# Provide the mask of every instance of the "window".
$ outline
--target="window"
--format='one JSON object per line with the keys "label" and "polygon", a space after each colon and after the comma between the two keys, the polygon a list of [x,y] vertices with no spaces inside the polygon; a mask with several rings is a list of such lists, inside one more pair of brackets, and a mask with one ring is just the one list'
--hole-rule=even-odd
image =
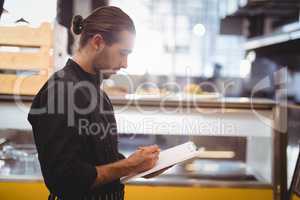
{"label": "window", "polygon": [[227,76],[240,76],[239,67],[244,55],[242,44],[245,38],[234,36],[223,36],[219,35],[219,29],[220,17],[226,15],[236,4],[237,0],[228,0],[224,1],[214,0],[191,0],[187,1],[173,0],[111,0],[110,4],[121,8],[131,16],[135,23],[137,31],[137,35],[133,54],[129,58],[129,65],[128,72],[131,74],[143,74],[148,73],[152,75],[194,76],[211,76],[213,71],[213,66],[217,63],[223,67],[222,71],[222,75]]}
{"label": "window", "polygon": [[31,25],[36,26],[40,25],[41,22],[53,22],[55,18],[56,14],[56,5],[57,1],[55,0],[27,0],[23,1],[17,0],[5,0],[4,4],[4,8],[8,11],[8,14],[3,14],[0,21],[0,25],[13,25],[15,21],[21,18],[23,18],[31,24]]}

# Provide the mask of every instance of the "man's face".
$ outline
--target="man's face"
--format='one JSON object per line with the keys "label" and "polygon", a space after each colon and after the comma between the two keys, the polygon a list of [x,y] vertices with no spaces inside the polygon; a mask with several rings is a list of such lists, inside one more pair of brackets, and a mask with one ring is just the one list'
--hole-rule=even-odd
{"label": "man's face", "polygon": [[135,35],[132,33],[128,31],[121,31],[119,34],[119,40],[111,45],[104,45],[104,47],[101,52],[99,52],[95,54],[95,58],[93,64],[94,69],[96,70],[100,70],[102,75],[106,79],[110,77],[110,76],[114,74],[122,68],[127,68],[127,62],[128,56],[132,51],[133,48]]}

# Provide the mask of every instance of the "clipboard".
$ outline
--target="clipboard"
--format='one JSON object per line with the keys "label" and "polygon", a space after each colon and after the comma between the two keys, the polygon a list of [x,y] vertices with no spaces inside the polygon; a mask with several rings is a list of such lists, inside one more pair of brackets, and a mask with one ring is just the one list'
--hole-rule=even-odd
{"label": "clipboard", "polygon": [[198,150],[196,145],[193,142],[189,141],[189,142],[176,146],[173,147],[160,152],[158,161],[157,162],[153,168],[144,172],[128,176],[121,178],[121,182],[124,183],[128,182],[128,181],[133,179],[142,177],[153,173],[163,169],[186,161],[194,158],[198,156],[202,150],[202,149]]}

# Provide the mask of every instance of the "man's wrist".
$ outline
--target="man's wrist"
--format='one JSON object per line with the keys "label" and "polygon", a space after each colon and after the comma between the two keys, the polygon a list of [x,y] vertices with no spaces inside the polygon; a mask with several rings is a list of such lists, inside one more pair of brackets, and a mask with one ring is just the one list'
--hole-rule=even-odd
{"label": "man's wrist", "polygon": [[96,165],[97,177],[94,185],[104,184],[115,180],[125,176],[127,176],[134,173],[136,170],[136,163],[134,162],[129,158],[113,163],[105,165],[97,166]]}
{"label": "man's wrist", "polygon": [[105,167],[105,165],[101,166],[97,166],[95,167],[97,172],[96,183],[96,185],[100,184],[104,184],[106,182],[107,178],[107,174],[106,170],[107,171]]}
{"label": "man's wrist", "polygon": [[127,170],[127,174],[125,176],[132,173],[136,170],[137,166],[136,162],[135,162],[130,158],[126,158],[128,159],[124,159],[124,163],[125,167]]}

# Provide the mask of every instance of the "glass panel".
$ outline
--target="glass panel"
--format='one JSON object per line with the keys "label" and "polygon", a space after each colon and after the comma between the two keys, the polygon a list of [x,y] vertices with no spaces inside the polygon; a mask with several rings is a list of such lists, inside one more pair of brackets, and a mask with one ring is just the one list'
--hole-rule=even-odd
{"label": "glass panel", "polygon": [[1,16],[0,25],[9,25],[14,24],[15,21],[21,18],[23,18],[27,21],[32,25],[40,25],[41,22],[50,22],[54,21],[56,14],[56,8],[57,0],[48,0],[44,1],[36,0],[28,0],[24,1],[16,0],[6,0],[3,7],[9,12],[5,13]]}
{"label": "glass panel", "polygon": [[187,1],[165,0],[161,1],[155,0],[111,0],[110,4],[121,8],[131,16],[135,23],[137,31],[136,45],[133,54],[130,56],[128,72],[131,74],[137,74],[139,75],[147,73],[151,75],[196,76],[204,76],[208,77],[212,76],[214,64],[219,63],[223,68],[221,74],[227,76],[240,76],[239,66],[244,55],[242,44],[244,40],[242,37],[234,36],[220,36],[219,32],[220,18],[238,5],[236,0],[219,1],[217,0],[191,0]]}

